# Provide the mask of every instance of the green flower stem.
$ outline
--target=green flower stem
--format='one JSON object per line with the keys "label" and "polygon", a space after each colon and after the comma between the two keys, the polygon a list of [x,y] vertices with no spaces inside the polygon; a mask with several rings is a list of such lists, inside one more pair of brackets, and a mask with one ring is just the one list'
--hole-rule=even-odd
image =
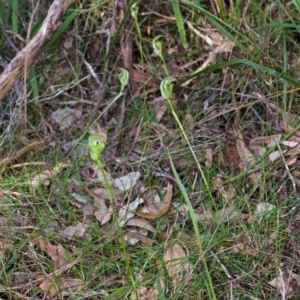
{"label": "green flower stem", "polygon": [[132,270],[129,261],[129,259],[126,247],[126,243],[123,234],[122,230],[118,222],[118,218],[117,214],[115,210],[113,198],[109,183],[107,178],[101,158],[102,153],[105,147],[106,138],[106,134],[102,133],[97,133],[99,134],[94,134],[90,135],[89,139],[89,143],[90,153],[92,160],[96,162],[102,174],[104,180],[104,184],[112,209],[112,213],[114,221],[115,221],[116,227],[123,251],[124,259],[127,271],[135,293],[137,289],[135,282]]}
{"label": "green flower stem", "polygon": [[140,28],[138,20],[138,12],[139,8],[137,2],[135,2],[131,7],[131,14],[134,19],[135,25],[136,28],[138,32],[139,41],[139,45],[140,56],[142,69],[143,71],[144,65],[143,57],[142,42],[142,37]]}

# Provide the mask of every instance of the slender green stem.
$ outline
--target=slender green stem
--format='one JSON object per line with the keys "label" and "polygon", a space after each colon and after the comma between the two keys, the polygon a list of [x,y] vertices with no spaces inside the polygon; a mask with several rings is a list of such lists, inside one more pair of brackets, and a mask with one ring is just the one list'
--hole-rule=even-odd
{"label": "slender green stem", "polygon": [[128,255],[126,247],[126,243],[123,234],[122,230],[118,222],[118,217],[114,207],[114,204],[112,195],[110,187],[101,159],[97,159],[96,162],[102,174],[104,181],[105,188],[107,192],[107,193],[112,209],[113,218],[115,222],[118,234],[120,238],[122,248],[126,267],[130,280],[135,292],[137,289],[135,282],[134,277],[134,276],[131,269]]}

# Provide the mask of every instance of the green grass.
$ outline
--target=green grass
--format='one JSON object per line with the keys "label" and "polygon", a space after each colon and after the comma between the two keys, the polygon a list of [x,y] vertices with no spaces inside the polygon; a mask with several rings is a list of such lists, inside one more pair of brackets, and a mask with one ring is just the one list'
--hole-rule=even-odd
{"label": "green grass", "polygon": [[[0,298],[11,299],[26,297],[39,299],[50,297],[73,299],[134,299],[142,290],[159,294],[156,299],[296,299],[300,291],[296,283],[292,293],[268,284],[283,272],[284,276],[298,276],[299,247],[298,224],[298,185],[299,167],[297,162],[290,165],[288,174],[285,164],[290,158],[286,155],[273,163],[267,157],[279,148],[276,144],[257,156],[243,170],[234,165],[233,147],[226,155],[226,143],[236,146],[234,134],[238,113],[240,117],[239,128],[247,146],[257,139],[283,132],[279,147],[288,151],[282,142],[291,140],[300,127],[287,118],[292,131],[284,132],[281,127],[284,112],[290,112],[297,120],[299,107],[299,69],[296,64],[299,53],[299,5],[296,0],[287,5],[279,1],[265,2],[251,1],[247,7],[240,1],[235,2],[230,11],[221,0],[213,3],[221,9],[216,15],[211,4],[202,5],[194,1],[184,0],[145,5],[139,2],[136,18],[131,16],[131,5],[124,13],[124,19],[110,2],[85,2],[67,11],[61,26],[40,58],[30,70],[28,90],[28,125],[16,124],[0,152],[0,161],[25,146],[50,134],[53,142],[48,146],[28,152],[3,170],[0,179]],[[74,201],[73,193],[93,199],[90,193],[101,186],[89,156],[63,156],[62,145],[67,141],[86,137],[93,121],[107,131],[108,141],[103,156],[104,168],[116,178],[138,170],[142,175],[134,187],[122,195],[106,201],[107,206],[113,202],[116,215],[102,227],[94,215],[84,216],[82,204]],[[121,207],[141,196],[147,203],[157,194],[164,200],[164,190],[170,183],[173,187],[172,202],[167,212],[157,219],[148,221],[156,230],[147,234],[149,246],[140,241],[134,245],[122,243],[130,230],[140,228],[130,226],[118,227],[117,215]],[[118,77],[119,67],[123,67],[123,46],[129,35],[132,39],[134,69],[153,76],[160,81],[167,76],[175,77],[173,92],[168,95],[169,105],[160,122],[156,120],[157,111],[168,102],[156,100],[162,95],[158,87],[149,93],[152,86],[136,81],[124,98],[115,99],[121,88]],[[20,3],[0,1],[0,17],[3,30],[8,29],[25,37],[28,12],[20,8]],[[209,35],[213,41],[212,31],[236,43],[231,53],[219,53],[215,61],[203,70],[195,72],[218,45],[209,46],[185,24],[189,20],[204,35]],[[181,247],[192,270],[188,281],[184,282],[184,275],[176,285],[167,270],[170,263],[164,260],[164,256],[175,243]],[[82,117],[72,123],[71,127],[62,131],[50,119],[51,112],[68,107],[82,111]],[[52,259],[49,250],[42,250],[38,241],[42,238],[54,247],[63,247],[68,253],[65,259],[70,264],[65,270]],[[66,237],[61,233],[67,228],[81,223],[89,226],[83,236]],[[39,174],[48,174],[50,182],[32,189],[25,181]],[[56,296],[40,285],[48,281],[42,275],[53,276],[56,286]],[[89,72],[83,60],[90,64],[104,86],[100,87],[91,76],[81,81]],[[273,205],[274,210],[255,216],[257,205],[263,202]],[[262,175],[259,186],[251,182],[248,175],[258,167]],[[68,292],[60,282],[70,280],[80,280],[80,285]],[[161,45],[160,57],[154,54],[152,41],[157,37]],[[50,173],[59,162],[69,163],[67,167],[55,175]],[[62,47],[68,37],[72,40],[72,48],[68,51]],[[173,205],[186,205],[188,213],[178,212]],[[193,125],[190,129],[184,121],[187,114],[191,114]],[[213,152],[213,160],[209,166],[206,155],[208,148]],[[99,100],[99,105],[95,120],[90,119]],[[36,32],[41,24],[37,19],[31,32]],[[47,165],[25,165],[26,162],[43,162]],[[1,33],[1,40],[12,38],[6,33]],[[139,97],[137,92],[148,92],[147,97]],[[4,44],[5,52],[11,51],[9,44]],[[124,28],[130,18],[132,26]],[[181,85],[191,79],[189,86]],[[124,120],[120,127],[121,114]],[[84,56],[77,55],[80,50]]]}

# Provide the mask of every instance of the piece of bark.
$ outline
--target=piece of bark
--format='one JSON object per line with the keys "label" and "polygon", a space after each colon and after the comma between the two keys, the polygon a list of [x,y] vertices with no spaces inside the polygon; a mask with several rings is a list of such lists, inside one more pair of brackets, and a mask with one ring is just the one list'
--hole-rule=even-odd
{"label": "piece of bark", "polygon": [[29,42],[14,58],[7,66],[4,71],[0,75],[0,103],[9,91],[17,82],[21,77],[37,59],[52,37],[56,31],[62,23],[62,19],[65,12],[70,5],[77,0],[55,0],[49,9],[46,19],[44,21],[42,26],[35,36]]}

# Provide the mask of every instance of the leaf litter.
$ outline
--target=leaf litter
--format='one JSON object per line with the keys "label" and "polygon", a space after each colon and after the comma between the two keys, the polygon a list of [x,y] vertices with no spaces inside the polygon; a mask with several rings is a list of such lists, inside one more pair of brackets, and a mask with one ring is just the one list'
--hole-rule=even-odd
{"label": "leaf litter", "polygon": [[[247,97],[259,94],[255,90],[262,88],[244,75],[246,88],[242,91],[233,89],[234,74],[230,82],[229,70],[222,70],[223,83],[218,94],[217,88],[208,84],[199,95],[188,93],[182,88],[182,97],[176,90],[172,101],[201,165],[205,165],[210,186],[206,187],[194,164],[189,158],[190,154],[172,122],[167,102],[152,94],[159,89],[159,81],[153,74],[161,71],[161,67],[154,56],[155,70],[146,63],[141,67],[130,63],[132,52],[129,39],[125,39],[126,43],[122,43],[122,54],[130,73],[130,79],[135,85],[134,91],[140,98],[150,100],[149,112],[156,116],[155,122],[144,121],[149,117],[139,115],[144,108],[139,110],[135,129],[120,126],[117,116],[111,117],[111,111],[100,121],[107,126],[110,135],[120,135],[115,128],[119,126],[129,142],[114,149],[114,145],[104,153],[107,163],[106,173],[113,198],[112,204],[104,187],[104,179],[97,166],[84,163],[75,171],[75,165],[66,164],[66,168],[72,169],[72,173],[49,169],[44,170],[39,174],[33,173],[22,183],[36,190],[28,201],[31,206],[40,205],[41,201],[36,201],[40,191],[56,191],[48,198],[42,199],[58,221],[55,229],[52,222],[47,223],[52,239],[37,235],[33,238],[26,234],[27,239],[38,249],[32,259],[43,256],[57,268],[65,269],[75,261],[71,250],[73,245],[97,240],[99,249],[105,243],[89,233],[95,226],[102,232],[119,224],[131,252],[143,246],[148,249],[165,246],[164,254],[149,251],[143,263],[145,267],[149,264],[148,255],[156,260],[151,272],[144,271],[144,282],[139,282],[137,292],[132,294],[132,299],[158,299],[162,292],[178,298],[181,288],[203,271],[201,262],[195,262],[189,252],[197,253],[197,240],[194,233],[186,233],[190,227],[190,213],[187,205],[183,202],[165,156],[167,151],[171,152],[176,166],[184,180],[184,184],[191,199],[204,244],[210,239],[224,263],[215,256],[209,257],[208,264],[217,262],[222,269],[210,271],[214,280],[220,277],[220,270],[225,272],[228,282],[217,282],[216,287],[222,286],[222,295],[230,293],[226,286],[232,286],[232,277],[225,265],[231,263],[230,271],[235,275],[235,293],[246,295],[244,291],[261,284],[261,273],[248,266],[247,256],[259,257],[268,252],[263,265],[273,270],[275,252],[273,245],[282,241],[268,229],[268,221],[272,224],[272,217],[277,214],[280,223],[290,213],[289,203],[296,202],[292,209],[297,209],[297,199],[292,197],[286,179],[299,184],[298,162],[300,135],[297,125],[297,116],[283,110],[271,100],[267,104],[271,115],[280,115],[275,126],[270,123],[268,135],[264,136],[267,130],[259,130],[257,124],[262,123],[260,100],[259,95],[251,104]],[[220,58],[224,59],[228,53],[235,55],[235,44],[205,21],[202,28],[187,20],[186,26],[209,47],[195,60],[186,58],[172,34],[166,34],[165,38],[169,45],[168,55],[178,54],[179,60],[173,64],[170,75],[178,79],[192,75],[215,63]],[[101,98],[97,93],[88,94],[85,85],[79,85],[80,95],[71,104],[64,100],[63,107],[73,105],[80,108],[57,109],[56,105],[49,119],[58,126],[62,141],[74,139],[68,131],[76,130],[81,121],[85,122],[86,114],[91,110],[85,104]],[[75,295],[85,284],[81,279],[71,277],[77,273],[70,269],[71,275],[46,271],[35,278],[43,282],[39,286],[46,296],[53,295],[62,290],[62,296]],[[299,286],[298,272],[283,266],[281,271],[264,282],[281,294],[283,299],[292,296]],[[3,230],[0,245],[1,250],[8,251],[12,248],[11,234],[20,231],[16,223]],[[83,188],[73,182],[67,189],[67,200],[63,196],[64,187],[58,185],[55,178],[67,175],[83,183]],[[95,262],[94,256],[104,264],[113,247],[109,247],[84,258],[86,264]],[[98,85],[102,84],[88,60],[92,54],[88,48],[84,62]],[[249,239],[235,232],[247,230],[252,226],[257,227],[257,238]],[[113,288],[129,285],[129,279],[125,274],[120,281],[115,280]],[[22,226],[31,230],[36,216],[32,215],[29,219],[22,220]],[[226,224],[231,231],[224,239],[218,240],[218,235]],[[244,115],[244,108],[255,111],[259,121],[249,120],[247,111]],[[232,252],[242,256],[242,260],[232,262],[227,259]],[[262,185],[270,182],[268,176],[273,178],[271,192],[267,193]],[[213,192],[212,204],[204,196],[208,187]],[[2,207],[19,207],[19,200],[15,199],[15,203],[4,203]],[[194,78],[183,84],[197,90]],[[287,212],[282,209],[278,199],[286,199]],[[297,219],[291,215],[288,226],[297,226]],[[74,157],[79,161],[88,153],[82,151]],[[111,293],[100,289],[94,292],[109,297]],[[66,147],[66,153],[78,142],[74,140]],[[204,80],[205,84],[216,75],[212,72]],[[266,240],[268,250],[259,244],[259,240]],[[126,273],[115,259],[114,264],[122,273]],[[154,274],[157,280],[149,282],[148,274]],[[96,111],[105,107],[108,102],[102,101]],[[245,181],[244,174],[249,181],[242,186],[238,180]],[[271,170],[267,177],[264,172],[263,167]],[[72,43],[68,42],[68,51],[72,52]],[[66,89],[63,97],[72,97]],[[140,193],[141,186],[150,193]],[[121,242],[113,236],[112,244]],[[175,21],[163,16],[164,22]],[[70,206],[74,213],[68,218]],[[242,193],[251,195],[243,200]],[[114,209],[117,216],[116,220],[112,218]],[[149,27],[152,35],[157,29]],[[244,94],[248,88],[253,94]],[[119,252],[114,256],[119,258],[123,255]],[[188,113],[182,108],[189,105]],[[64,70],[72,74],[71,67]],[[284,141],[284,133],[290,136]],[[191,176],[194,184],[188,184]],[[225,138],[224,130],[231,140]],[[10,192],[0,196],[6,198]],[[92,101],[85,97],[95,97]],[[112,84],[116,83],[112,75]],[[90,291],[90,297],[96,296]],[[246,276],[251,273],[251,280]],[[237,114],[232,117],[233,110]],[[83,164],[86,170],[81,170]]]}

